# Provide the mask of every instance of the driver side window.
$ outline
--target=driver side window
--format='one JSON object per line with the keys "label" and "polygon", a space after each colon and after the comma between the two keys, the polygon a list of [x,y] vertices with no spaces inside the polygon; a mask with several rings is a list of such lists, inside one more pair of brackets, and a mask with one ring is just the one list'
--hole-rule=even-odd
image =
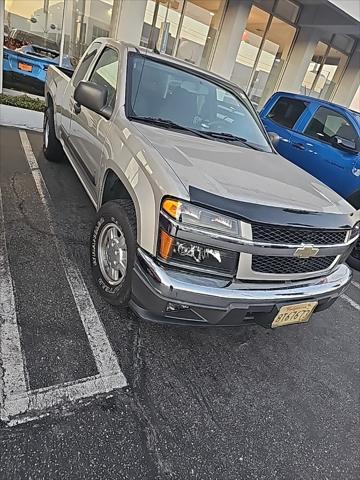
{"label": "driver side window", "polygon": [[107,90],[108,94],[107,99],[107,106],[113,111],[115,105],[118,71],[119,61],[118,56],[118,52],[112,48],[106,47],[100,56],[90,76],[89,81],[94,83],[100,86],[104,86]]}
{"label": "driver side window", "polygon": [[308,124],[304,132],[304,134],[311,137],[331,144],[333,137],[337,136],[356,143],[357,135],[355,129],[344,116],[326,107],[320,107],[316,112]]}

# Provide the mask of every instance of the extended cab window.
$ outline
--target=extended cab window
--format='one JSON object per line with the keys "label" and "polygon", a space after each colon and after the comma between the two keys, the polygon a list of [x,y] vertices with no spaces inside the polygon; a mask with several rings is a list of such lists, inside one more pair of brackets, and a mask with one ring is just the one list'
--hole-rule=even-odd
{"label": "extended cab window", "polygon": [[307,107],[307,103],[303,101],[284,97],[281,97],[272,108],[267,117],[276,123],[290,129],[292,129],[296,123],[299,118]]}
{"label": "extended cab window", "polygon": [[336,136],[358,143],[358,137],[354,128],[345,117],[331,109],[324,107],[320,107],[310,121],[304,131],[305,135],[330,143],[332,142],[332,138]]}
{"label": "extended cab window", "polygon": [[89,81],[101,86],[105,86],[108,92],[107,102],[107,106],[113,110],[115,105],[116,94],[116,90],[118,71],[119,61],[118,56],[118,52],[111,48],[105,48],[103,52],[100,56],[89,79]]}
{"label": "extended cab window", "polygon": [[76,87],[81,80],[83,80],[87,72],[101,45],[98,41],[97,43],[92,44],[85,56],[79,65],[78,69],[74,77],[73,78],[73,85],[76,89]]}
{"label": "extended cab window", "polygon": [[129,118],[142,120],[150,123],[157,120],[166,121],[169,129],[180,126],[186,129],[210,135],[225,134],[225,141],[236,141],[235,137],[239,138],[242,142],[261,150],[271,152],[271,148],[263,132],[251,105],[243,93],[238,96],[205,78],[188,70],[184,70],[173,65],[156,61],[136,54],[129,57],[129,80],[127,84],[127,95],[126,112]]}

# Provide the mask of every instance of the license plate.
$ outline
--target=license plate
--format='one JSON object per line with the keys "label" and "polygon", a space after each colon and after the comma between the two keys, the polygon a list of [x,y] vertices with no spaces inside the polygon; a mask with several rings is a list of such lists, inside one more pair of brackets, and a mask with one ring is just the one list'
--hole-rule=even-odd
{"label": "license plate", "polygon": [[279,312],[272,323],[272,328],[293,324],[302,323],[308,322],[310,318],[318,303],[319,302],[309,302],[305,303],[284,306],[280,308]]}
{"label": "license plate", "polygon": [[32,68],[34,68],[32,66],[24,63],[19,62],[18,64],[18,68],[23,71],[30,72],[32,72]]}

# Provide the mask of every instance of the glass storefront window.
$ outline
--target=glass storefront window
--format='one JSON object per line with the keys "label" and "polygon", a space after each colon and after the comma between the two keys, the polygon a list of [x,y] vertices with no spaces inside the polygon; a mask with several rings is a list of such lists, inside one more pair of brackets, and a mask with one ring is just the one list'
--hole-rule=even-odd
{"label": "glass storefront window", "polygon": [[[5,0],[4,29],[5,34],[4,43],[3,68],[3,79],[4,87],[35,94],[43,95],[43,91],[47,68],[49,64],[59,64],[64,10],[64,0]],[[70,59],[66,58],[69,67],[72,68]]]}
{"label": "glass storefront window", "polygon": [[225,0],[186,0],[182,23],[177,44],[176,56],[191,63],[206,67],[208,63],[217,33],[221,23]]}
{"label": "glass storefront window", "polygon": [[334,80],[337,72],[340,66],[345,64],[347,59],[346,55],[331,47],[327,55],[326,60],[322,67],[321,72],[316,81],[314,85],[313,90],[315,94],[318,98],[329,99],[331,96],[336,84]]}
{"label": "glass storefront window", "polygon": [[258,57],[259,51],[270,16],[269,14],[254,6],[252,6],[248,19],[245,31],[244,31],[231,77],[231,80],[245,90],[247,89],[256,61]]}
{"label": "glass storefront window", "polygon": [[317,98],[330,99],[339,78],[347,61],[347,55],[328,45],[322,42],[318,42],[317,46],[302,83],[301,93]]}
{"label": "glass storefront window", "polygon": [[295,23],[296,20],[298,16],[299,12],[300,9],[298,5],[290,0],[278,0],[276,4],[275,11],[275,13],[279,14],[281,17],[293,23]]}
{"label": "glass storefront window", "polygon": [[71,2],[66,2],[67,9],[66,16],[68,20],[65,24],[65,45],[64,52],[74,59],[73,61],[77,63],[91,42],[96,38],[109,36],[113,9],[114,0],[74,0]]}
{"label": "glass storefront window", "polygon": [[78,61],[91,42],[96,38],[109,35],[113,9],[114,0],[5,0],[5,32],[3,69],[4,87],[37,94],[43,95],[46,72],[49,65],[60,65],[73,71]]}
{"label": "glass storefront window", "polygon": [[[248,92],[251,100],[256,107],[260,107],[275,89],[278,79],[283,68],[294,40],[296,32],[296,28],[282,20],[274,16],[272,16],[256,6],[252,6],[247,23],[238,52],[235,65],[230,79]],[[282,14],[286,17],[286,12]]]}
{"label": "glass storefront window", "polygon": [[147,2],[141,40],[141,45],[152,49],[156,47],[160,51],[167,54],[173,54],[174,50],[182,13],[184,8],[184,0],[148,0]]}
{"label": "glass storefront window", "polygon": [[141,45],[151,48],[156,47],[159,51],[174,55],[191,63],[207,67],[209,63],[212,51],[221,23],[226,0],[148,0],[146,8],[141,40]]}
{"label": "glass storefront window", "polygon": [[252,102],[256,107],[260,107],[271,94],[274,90],[281,71],[287,58],[297,30],[292,26],[277,18],[273,17],[269,28],[266,34],[265,38],[257,64],[248,93]]}

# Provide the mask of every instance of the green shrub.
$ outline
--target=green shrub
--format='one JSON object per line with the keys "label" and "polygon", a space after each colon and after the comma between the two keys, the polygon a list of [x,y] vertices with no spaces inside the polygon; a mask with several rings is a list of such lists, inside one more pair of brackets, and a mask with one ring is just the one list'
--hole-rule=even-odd
{"label": "green shrub", "polygon": [[44,112],[45,108],[45,104],[43,100],[37,99],[32,98],[26,95],[12,96],[8,95],[0,94],[0,104],[8,105],[22,108],[42,112]]}

